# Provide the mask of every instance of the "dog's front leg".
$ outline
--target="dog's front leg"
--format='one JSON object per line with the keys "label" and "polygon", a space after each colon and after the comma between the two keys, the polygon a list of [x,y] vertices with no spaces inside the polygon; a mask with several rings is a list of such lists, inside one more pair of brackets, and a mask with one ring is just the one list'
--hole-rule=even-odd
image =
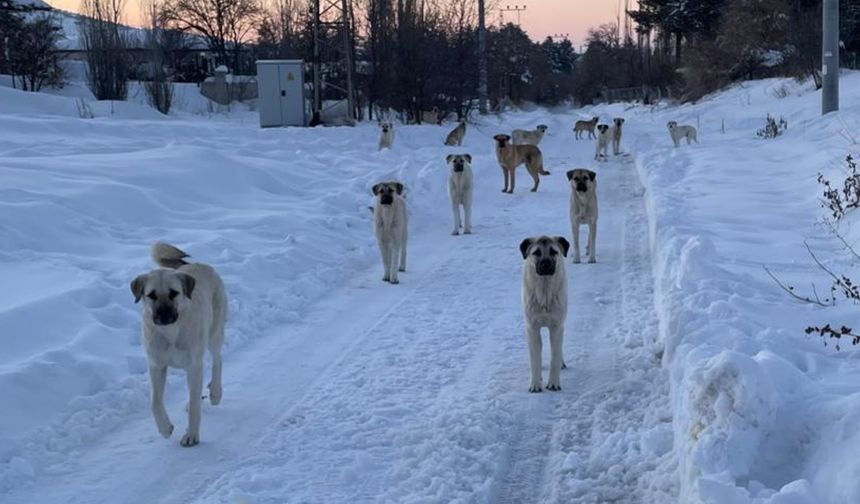
{"label": "dog's front leg", "polygon": [[527,335],[529,350],[531,378],[530,383],[529,392],[536,393],[542,391],[541,366],[541,360],[542,344],[540,332],[540,327],[527,322]]}
{"label": "dog's front leg", "polygon": [[575,217],[572,221],[572,230],[573,248],[573,263],[577,263],[577,264],[581,262],[580,249],[579,239],[580,229],[580,223]]}
{"label": "dog's front leg", "polygon": [[384,269],[384,275],[382,280],[386,282],[390,281],[390,271],[389,246],[388,241],[383,238],[378,238],[378,245]]}
{"label": "dog's front leg", "polygon": [[549,378],[547,389],[551,391],[561,391],[560,380],[560,373],[563,363],[563,343],[564,327],[563,322],[549,327],[550,336],[551,356]]}
{"label": "dog's front leg", "polygon": [[471,208],[471,204],[472,196],[469,194],[467,194],[464,199],[463,207],[464,209],[464,215],[465,221],[464,234],[472,234]]}
{"label": "dog's front leg", "polygon": [[502,192],[508,193],[509,179],[509,174],[507,168],[503,167],[502,168],[504,180],[504,186]]}
{"label": "dog's front leg", "polygon": [[201,404],[203,377],[203,372],[202,359],[198,359],[198,362],[193,362],[187,370],[186,376],[189,394],[188,417],[188,426],[185,434],[181,439],[180,444],[185,447],[190,447],[199,444],[199,434],[201,418]]}
{"label": "dog's front leg", "polygon": [[515,187],[515,181],[516,167],[514,167],[514,168],[510,170],[510,184],[508,194],[513,194]]}
{"label": "dog's front leg", "polygon": [[400,241],[392,240],[389,245],[390,277],[390,284],[399,284],[398,272],[400,268],[401,250],[402,252]]}
{"label": "dog's front leg", "polygon": [[403,227],[400,245],[400,257],[399,272],[406,272],[407,255],[408,235],[408,226],[407,222],[403,222]]}
{"label": "dog's front leg", "polygon": [[151,410],[160,434],[165,438],[169,438],[172,434],[174,427],[170,421],[165,409],[163,401],[164,395],[164,389],[166,381],[167,370],[166,366],[159,368],[149,366],[149,373],[151,384]]}
{"label": "dog's front leg", "polygon": [[596,263],[596,233],[597,229],[596,225],[596,221],[592,220],[588,225],[589,232],[588,239],[588,251],[589,259],[589,263]]}
{"label": "dog's front leg", "polygon": [[459,207],[460,205],[457,197],[456,192],[451,195],[451,206],[453,217],[453,228],[452,235],[459,235],[459,232],[461,224]]}

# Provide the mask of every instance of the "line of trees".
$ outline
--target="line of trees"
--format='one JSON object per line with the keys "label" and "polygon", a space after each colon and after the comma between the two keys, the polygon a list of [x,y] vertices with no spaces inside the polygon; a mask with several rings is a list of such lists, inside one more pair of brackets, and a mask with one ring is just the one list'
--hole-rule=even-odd
{"label": "line of trees", "polygon": [[15,86],[27,91],[39,91],[44,85],[59,85],[63,79],[63,74],[56,51],[58,43],[63,36],[61,26],[49,12],[42,11],[32,6],[18,4],[11,0],[0,0],[0,74],[11,75]]}

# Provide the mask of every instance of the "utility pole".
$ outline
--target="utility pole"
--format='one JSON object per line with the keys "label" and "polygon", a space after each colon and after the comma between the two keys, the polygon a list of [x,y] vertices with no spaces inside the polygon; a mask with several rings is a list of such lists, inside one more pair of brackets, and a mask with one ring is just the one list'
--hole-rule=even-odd
{"label": "utility pole", "polygon": [[486,115],[488,111],[488,84],[487,65],[486,42],[485,7],[485,0],[478,0],[479,40],[478,39],[479,62],[479,84],[478,88],[479,108],[480,115]]}
{"label": "utility pole", "polygon": [[823,4],[822,77],[822,115],[839,110],[839,0],[823,0]]}
{"label": "utility pole", "polygon": [[502,13],[501,17],[503,20],[503,12],[517,12],[517,25],[519,26],[521,23],[521,13],[526,10],[527,6],[526,5],[520,6],[515,4],[512,8],[510,5],[506,5],[506,7],[500,9],[500,13]]}

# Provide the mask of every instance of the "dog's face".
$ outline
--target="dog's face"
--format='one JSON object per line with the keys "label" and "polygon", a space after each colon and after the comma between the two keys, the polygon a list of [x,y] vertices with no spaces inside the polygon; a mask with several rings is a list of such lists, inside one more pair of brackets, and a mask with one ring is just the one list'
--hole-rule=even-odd
{"label": "dog's face", "polygon": [[507,146],[508,142],[510,142],[511,138],[509,135],[504,134],[501,134],[494,136],[494,139],[497,143],[497,147],[503,148]]}
{"label": "dog's face", "polygon": [[563,258],[566,257],[569,247],[569,242],[562,236],[551,237],[547,236],[541,236],[539,237],[527,238],[522,241],[520,245],[520,250],[524,260],[534,266],[536,273],[540,276],[553,276],[559,268],[558,264],[563,262]]}
{"label": "dog's face", "polygon": [[395,194],[402,195],[405,186],[399,182],[382,182],[373,186],[372,191],[381,205],[390,205],[393,203]]}
{"label": "dog's face", "polygon": [[667,126],[670,131],[676,128],[677,126],[677,122],[675,121],[669,121],[667,124]]}
{"label": "dog's face", "polygon": [[575,169],[567,171],[567,177],[571,185],[572,189],[578,192],[587,192],[594,189],[596,177],[596,172],[586,169]]}
{"label": "dog's face", "polygon": [[625,121],[625,119],[623,118],[614,118],[613,120],[614,124],[618,127],[621,127]]}
{"label": "dog's face", "polygon": [[546,132],[548,130],[548,126],[543,124],[539,125],[538,125],[536,129],[538,131],[542,134]]}
{"label": "dog's face", "polygon": [[465,154],[461,155],[448,155],[446,159],[449,166],[450,166],[452,171],[458,173],[463,172],[466,166],[470,165],[472,159],[470,154]]}
{"label": "dog's face", "polygon": [[380,128],[383,133],[388,133],[389,131],[393,131],[394,128],[393,123],[387,121],[385,122],[380,122],[379,125]]}
{"label": "dog's face", "polygon": [[600,124],[602,125],[598,125],[597,128],[599,132],[599,134],[603,135],[606,134],[609,128],[609,126],[604,124]]}
{"label": "dog's face", "polygon": [[155,325],[164,326],[176,323],[190,300],[195,287],[195,280],[192,276],[178,271],[166,269],[157,269],[145,274],[140,275],[131,282],[130,287],[135,299],[135,303],[144,300],[144,317],[150,317]]}

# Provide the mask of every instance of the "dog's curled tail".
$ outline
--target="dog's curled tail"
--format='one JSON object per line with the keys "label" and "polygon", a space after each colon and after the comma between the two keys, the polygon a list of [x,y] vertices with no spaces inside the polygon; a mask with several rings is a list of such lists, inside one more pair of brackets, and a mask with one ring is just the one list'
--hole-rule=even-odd
{"label": "dog's curled tail", "polygon": [[162,267],[176,269],[189,263],[183,259],[190,256],[187,253],[174,246],[164,242],[154,242],[151,248],[151,257],[155,263]]}

